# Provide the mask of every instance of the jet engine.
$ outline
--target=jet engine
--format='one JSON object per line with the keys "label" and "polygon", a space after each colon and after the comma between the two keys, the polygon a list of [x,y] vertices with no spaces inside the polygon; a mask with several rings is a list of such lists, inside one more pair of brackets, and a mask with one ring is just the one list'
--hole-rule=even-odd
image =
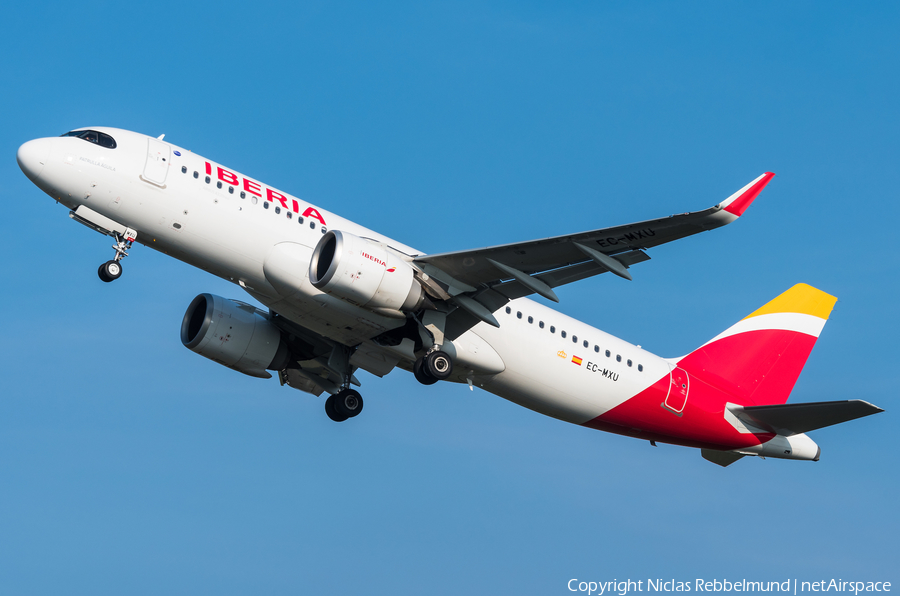
{"label": "jet engine", "polygon": [[397,314],[412,311],[421,305],[425,297],[422,287],[415,278],[413,268],[404,260],[384,245],[345,232],[330,230],[322,237],[313,252],[309,270],[309,278],[312,285],[322,292],[336,296],[344,300],[381,314]]}
{"label": "jet engine", "polygon": [[184,316],[181,328],[181,339],[184,346],[197,353],[218,363],[248,375],[263,378],[272,378],[266,370],[280,370],[287,365],[291,353],[283,341],[279,328],[271,322],[266,314],[250,305],[205,293],[197,296],[190,304]]}

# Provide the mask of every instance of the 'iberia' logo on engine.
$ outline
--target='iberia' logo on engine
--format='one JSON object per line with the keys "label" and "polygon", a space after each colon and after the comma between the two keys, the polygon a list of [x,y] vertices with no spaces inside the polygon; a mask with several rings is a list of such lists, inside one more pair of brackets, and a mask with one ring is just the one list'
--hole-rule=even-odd
{"label": "'iberia' logo on engine", "polygon": [[360,255],[376,263],[386,267],[386,263],[383,261],[365,252],[360,252]]}

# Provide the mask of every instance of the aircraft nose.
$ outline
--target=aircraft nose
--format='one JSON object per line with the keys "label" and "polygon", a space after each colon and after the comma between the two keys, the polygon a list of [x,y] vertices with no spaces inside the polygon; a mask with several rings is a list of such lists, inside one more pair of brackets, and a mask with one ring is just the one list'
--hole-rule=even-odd
{"label": "aircraft nose", "polygon": [[49,156],[51,147],[52,139],[43,138],[29,141],[20,146],[17,152],[17,161],[20,168],[27,177],[35,182],[40,175]]}

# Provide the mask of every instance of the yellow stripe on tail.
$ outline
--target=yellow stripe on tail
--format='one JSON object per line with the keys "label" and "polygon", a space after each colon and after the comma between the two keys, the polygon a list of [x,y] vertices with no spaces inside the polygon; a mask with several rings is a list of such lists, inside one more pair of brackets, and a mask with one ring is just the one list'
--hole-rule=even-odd
{"label": "yellow stripe on tail", "polygon": [[749,315],[744,320],[761,315],[781,313],[797,313],[810,315],[827,320],[836,302],[837,298],[806,284],[800,283],[789,289]]}

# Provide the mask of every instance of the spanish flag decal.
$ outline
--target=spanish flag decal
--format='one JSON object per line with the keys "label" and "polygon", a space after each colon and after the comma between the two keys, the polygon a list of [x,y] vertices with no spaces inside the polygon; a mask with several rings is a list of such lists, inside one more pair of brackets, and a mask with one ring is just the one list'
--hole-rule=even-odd
{"label": "spanish flag decal", "polygon": [[577,365],[581,366],[582,362],[582,358],[577,356],[574,356],[573,354],[572,361],[573,363]]}

